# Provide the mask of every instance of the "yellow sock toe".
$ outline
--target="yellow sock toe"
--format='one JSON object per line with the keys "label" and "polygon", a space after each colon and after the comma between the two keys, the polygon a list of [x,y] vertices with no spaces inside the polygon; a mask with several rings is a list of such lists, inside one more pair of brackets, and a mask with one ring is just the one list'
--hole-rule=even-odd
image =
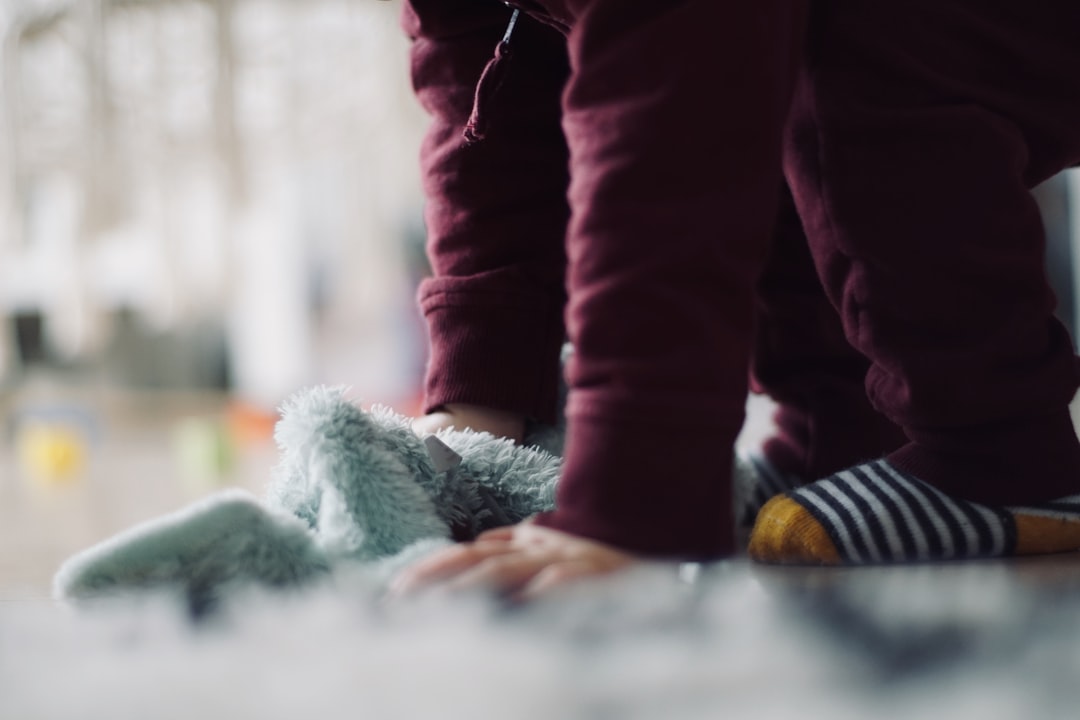
{"label": "yellow sock toe", "polygon": [[1080,549],[1080,520],[1049,516],[1036,515],[1017,512],[1014,515],[1017,535],[1015,551],[1017,555],[1029,555],[1055,553],[1073,551]]}
{"label": "yellow sock toe", "polygon": [[786,496],[775,496],[762,507],[750,537],[748,552],[751,558],[760,562],[774,564],[794,564],[837,565],[842,563],[834,543],[823,526],[799,503]]}

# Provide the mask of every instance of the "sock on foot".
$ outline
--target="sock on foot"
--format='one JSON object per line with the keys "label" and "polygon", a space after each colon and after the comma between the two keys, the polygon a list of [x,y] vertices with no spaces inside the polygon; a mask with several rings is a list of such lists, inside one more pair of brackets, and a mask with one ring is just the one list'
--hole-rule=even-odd
{"label": "sock on foot", "polygon": [[757,453],[740,451],[736,455],[733,477],[734,497],[734,509],[737,528],[751,528],[760,510],[772,497],[794,490],[805,482],[799,477],[781,472],[763,456]]}
{"label": "sock on foot", "polygon": [[1028,506],[992,507],[953,498],[910,475],[896,470],[886,461],[880,460],[856,466],[772,499],[760,511],[747,548],[753,560],[779,564],[874,564],[1054,553],[1080,549],[1080,495]]}

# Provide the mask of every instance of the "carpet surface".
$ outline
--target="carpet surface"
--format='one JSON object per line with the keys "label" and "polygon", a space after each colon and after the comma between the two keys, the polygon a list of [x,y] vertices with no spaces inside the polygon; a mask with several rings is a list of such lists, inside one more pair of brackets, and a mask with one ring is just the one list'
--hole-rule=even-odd
{"label": "carpet surface", "polygon": [[761,568],[736,560],[699,569],[660,565],[615,579],[583,585],[528,607],[510,607],[485,596],[426,596],[387,604],[358,579],[336,578],[333,584],[290,594],[242,592],[203,618],[193,621],[184,602],[165,594],[72,608],[41,601],[0,601],[0,719],[232,718],[499,718],[942,718],[1075,718],[1080,697],[1080,561],[1073,559],[838,570]]}

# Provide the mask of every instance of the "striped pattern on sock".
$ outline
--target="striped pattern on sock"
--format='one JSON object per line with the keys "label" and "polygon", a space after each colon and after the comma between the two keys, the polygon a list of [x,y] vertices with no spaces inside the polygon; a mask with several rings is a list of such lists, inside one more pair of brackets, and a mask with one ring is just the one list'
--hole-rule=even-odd
{"label": "striped pattern on sock", "polygon": [[857,564],[1007,555],[1013,552],[1016,542],[1015,522],[1008,512],[953,499],[913,477],[900,472],[882,460],[854,467],[791,493],[790,497],[801,505],[827,530],[843,562]]}
{"label": "striped pattern on sock", "polygon": [[[857,466],[791,492],[788,496],[807,510],[826,530],[843,562],[855,564],[1007,556],[1026,551],[1024,547],[1018,548],[1018,519],[1045,518],[1068,523],[1072,529],[1063,529],[1059,538],[1041,539],[1045,546],[1062,550],[1073,544],[1080,517],[1080,495],[1040,504],[1018,507],[990,507],[950,497],[912,476],[897,470],[883,459]],[[1027,539],[1022,537],[1020,545],[1026,545]],[[1051,527],[1050,534],[1059,534]]]}
{"label": "striped pattern on sock", "polygon": [[736,457],[733,487],[735,494],[734,507],[737,526],[751,527],[764,504],[773,497],[793,490],[803,485],[804,481],[799,477],[782,473],[761,455],[750,452],[739,452]]}

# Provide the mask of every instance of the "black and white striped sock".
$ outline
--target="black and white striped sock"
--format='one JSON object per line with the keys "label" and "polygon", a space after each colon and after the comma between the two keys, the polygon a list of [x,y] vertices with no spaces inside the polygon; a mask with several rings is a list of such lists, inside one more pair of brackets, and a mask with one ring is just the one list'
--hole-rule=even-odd
{"label": "black and white striped sock", "polygon": [[991,507],[951,497],[911,475],[899,471],[882,459],[851,468],[778,497],[763,508],[751,537],[750,550],[755,558],[769,562],[811,562],[833,564],[871,564],[1004,556],[1080,549],[1080,495],[1028,507]]}
{"label": "black and white striped sock", "polygon": [[736,456],[733,478],[735,519],[738,527],[749,528],[753,525],[760,510],[772,497],[794,490],[804,484],[804,480],[794,475],[785,474],[776,468],[763,456],[755,452],[739,451]]}

